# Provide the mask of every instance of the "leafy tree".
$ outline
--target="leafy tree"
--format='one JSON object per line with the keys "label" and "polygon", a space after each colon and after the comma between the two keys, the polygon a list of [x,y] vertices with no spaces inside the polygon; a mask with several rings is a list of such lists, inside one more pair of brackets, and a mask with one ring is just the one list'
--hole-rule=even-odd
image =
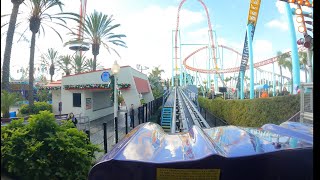
{"label": "leafy tree", "polygon": [[49,48],[47,52],[48,53],[43,54],[41,57],[41,62],[45,65],[51,68],[49,68],[50,79],[51,83],[53,81],[52,78],[55,72],[55,66],[59,58],[58,56],[58,52],[52,48]]}
{"label": "leafy tree", "polygon": [[1,87],[5,90],[9,91],[10,86],[9,85],[10,67],[10,63],[13,40],[16,23],[18,13],[20,5],[22,4],[24,0],[11,0],[13,7],[10,18],[9,23],[6,39],[6,44],[4,53],[3,64],[2,82],[2,86]]}
{"label": "leafy tree", "polygon": [[111,25],[114,20],[112,15],[109,16],[100,12],[95,11],[91,14],[86,16],[83,23],[81,18],[79,14],[69,13],[75,17],[74,19],[80,24],[80,31],[83,32],[83,39],[79,39],[78,32],[78,27],[75,32],[71,32],[71,34],[76,37],[65,44],[69,44],[82,42],[86,42],[86,41],[90,43],[92,47],[92,53],[94,57],[93,62],[93,71],[95,71],[97,66],[96,64],[97,60],[97,56],[99,55],[100,46],[101,44],[107,49],[110,54],[112,49],[118,56],[120,56],[118,52],[111,45],[126,47],[126,43],[121,39],[127,36],[123,34],[116,34],[113,32],[116,28],[120,26],[120,24]]}
{"label": "leafy tree", "polygon": [[[31,13],[30,12],[29,22],[29,26],[30,30],[32,33],[30,51],[30,58],[29,65],[30,69],[29,74],[29,86],[33,88],[34,78],[34,58],[36,39],[35,35],[38,33],[40,34],[40,29],[44,34],[44,26],[42,25],[46,25],[58,35],[62,42],[62,38],[58,31],[53,27],[48,24],[49,21],[55,25],[59,25],[61,26],[70,29],[64,24],[66,24],[65,17],[61,16],[63,13],[55,14],[51,14],[47,13],[54,8],[58,6],[62,12],[62,8],[63,4],[60,0],[29,0],[30,2],[29,6]],[[32,88],[30,88],[29,91],[29,104],[32,106],[34,103],[34,96],[32,92]]]}
{"label": "leafy tree", "polygon": [[1,166],[5,172],[15,175],[17,178],[30,179],[86,179],[94,159],[94,153],[101,150],[95,145],[91,144],[87,136],[84,132],[77,130],[70,121],[65,121],[59,126],[56,122],[53,114],[43,110],[40,114],[30,116],[28,124],[24,124],[22,119],[20,120],[14,121],[7,126],[1,128]]}
{"label": "leafy tree", "polygon": [[308,74],[307,68],[308,62],[307,53],[305,52],[300,51],[299,54],[300,61],[300,65],[304,66],[303,67],[304,72],[305,70],[305,77],[307,83],[307,72]]}
{"label": "leafy tree", "polygon": [[149,75],[148,79],[149,79],[150,84],[154,97],[157,98],[161,96],[162,96],[163,92],[163,88],[161,82],[161,74],[164,73],[164,70],[160,69],[160,66],[156,66],[158,67],[155,67]]}
{"label": "leafy tree", "polygon": [[9,111],[11,106],[15,105],[15,103],[19,101],[21,98],[18,94],[14,93],[10,93],[5,90],[2,90],[1,93],[1,111],[3,115],[4,118],[8,118],[10,117],[9,115]]}
{"label": "leafy tree", "polygon": [[293,92],[293,80],[292,67],[292,63],[291,56],[289,59],[285,59],[283,63],[283,66],[286,70],[288,67],[289,73],[290,71],[291,81],[291,92]]}
{"label": "leafy tree", "polygon": [[76,56],[75,55],[71,64],[72,67],[75,72],[75,74],[81,73],[84,72],[89,69],[88,64],[88,63],[85,56],[77,55]]}
{"label": "leafy tree", "polygon": [[285,63],[286,59],[290,57],[290,55],[288,53],[284,54],[280,51],[278,51],[277,54],[278,61],[278,65],[280,70],[280,92],[282,92],[283,79],[282,72],[282,67],[286,66],[285,65]]}
{"label": "leafy tree", "polygon": [[60,56],[58,61],[57,63],[60,70],[65,71],[63,72],[67,75],[70,75],[71,71],[71,57],[70,55],[66,55],[64,56]]}

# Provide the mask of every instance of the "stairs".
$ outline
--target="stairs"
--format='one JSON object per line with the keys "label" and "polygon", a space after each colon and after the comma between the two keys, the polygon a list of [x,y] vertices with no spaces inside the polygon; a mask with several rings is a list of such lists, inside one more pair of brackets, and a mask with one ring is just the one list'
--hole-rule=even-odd
{"label": "stairs", "polygon": [[171,107],[165,107],[162,109],[161,120],[161,125],[165,132],[171,132],[172,115],[173,111],[172,113],[173,108]]}

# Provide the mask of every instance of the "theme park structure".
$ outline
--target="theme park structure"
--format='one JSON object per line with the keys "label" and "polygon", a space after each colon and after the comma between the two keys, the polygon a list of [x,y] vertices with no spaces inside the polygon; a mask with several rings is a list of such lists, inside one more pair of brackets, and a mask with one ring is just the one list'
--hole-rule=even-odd
{"label": "theme park structure", "polygon": [[[216,56],[212,55],[215,65],[214,69],[203,69],[192,67],[186,64],[187,59],[201,50],[208,49],[212,52],[219,48],[214,48],[212,38],[208,45],[201,48],[192,53],[182,61],[180,51],[180,57],[176,54],[181,46],[176,43],[174,47],[176,53],[173,59],[173,70],[176,74],[176,79],[172,78],[173,87],[164,93],[160,123],[158,124],[148,122],[141,124],[132,130],[103,157],[90,171],[88,180],[107,179],[211,179],[215,180],[244,179],[313,179],[313,124],[306,123],[305,119],[313,120],[312,112],[304,117],[295,115],[287,121],[279,125],[271,124],[266,124],[261,127],[241,127],[229,125],[225,122],[218,120],[207,119],[201,115],[197,101],[198,89],[193,85],[186,86],[186,76],[181,77],[182,71],[189,70],[209,74],[215,74],[223,79],[219,74],[236,72],[241,72],[241,67],[218,69]],[[276,62],[277,57],[256,63],[254,67],[259,70],[260,66]],[[226,46],[217,45],[215,46],[230,50],[239,55],[240,53]],[[311,108],[309,101],[306,106],[302,98],[302,109]],[[300,118],[300,122],[294,120],[296,116]],[[180,2],[179,11],[184,1]],[[205,7],[204,3],[200,0],[198,1]],[[249,68],[245,64],[244,69]],[[308,94],[302,94],[301,98]],[[178,69],[180,74],[178,79]]]}
{"label": "theme park structure", "polygon": [[[214,89],[218,90],[218,76],[222,84],[225,88],[227,86],[224,82],[224,75],[230,73],[235,73],[239,72],[235,88],[236,88],[242,100],[244,97],[244,85],[245,73],[248,69],[250,72],[250,99],[254,98],[254,89],[256,82],[261,82],[261,79],[271,78],[274,95],[276,88],[276,83],[280,79],[287,79],[287,85],[291,82],[290,78],[278,75],[274,72],[275,67],[274,66],[280,58],[280,56],[287,54],[292,57],[293,85],[297,86],[300,84],[300,70],[297,46],[296,41],[296,37],[292,20],[292,12],[288,13],[290,27],[292,43],[291,50],[280,55],[257,62],[253,64],[253,53],[252,42],[257,23],[261,0],[251,0],[248,14],[247,29],[246,31],[244,45],[242,53],[241,53],[230,47],[223,45],[218,45],[217,41],[216,32],[212,28],[210,19],[206,5],[200,0],[198,0],[204,8],[208,22],[208,35],[209,39],[207,44],[193,44],[181,43],[181,35],[179,27],[180,11],[182,6],[187,0],[183,0],[178,7],[177,24],[176,28],[173,32],[173,46],[172,69],[172,86],[179,84],[183,86],[189,84],[199,84],[203,84],[197,79],[202,79],[199,73],[207,75],[206,82],[206,89],[211,89],[211,75],[214,75]],[[199,52],[206,49],[208,56],[204,59],[208,68],[204,69],[193,67],[187,64],[188,60]],[[240,67],[224,68],[223,69],[224,49],[228,50],[237,55],[236,61],[238,62],[238,57],[241,57]],[[183,58],[181,53],[184,46],[189,46],[192,45],[197,45],[202,46]],[[272,63],[273,67],[272,73],[257,67],[265,66]],[[195,80],[187,80],[188,76],[184,75],[189,73],[188,71],[196,72],[195,76]],[[259,71],[263,75],[268,75],[265,77],[260,77],[260,81],[253,76]],[[256,69],[256,73],[254,73],[254,68]],[[287,2],[285,6],[289,6]],[[291,90],[293,88],[287,88]],[[250,62],[248,66],[248,61]]]}

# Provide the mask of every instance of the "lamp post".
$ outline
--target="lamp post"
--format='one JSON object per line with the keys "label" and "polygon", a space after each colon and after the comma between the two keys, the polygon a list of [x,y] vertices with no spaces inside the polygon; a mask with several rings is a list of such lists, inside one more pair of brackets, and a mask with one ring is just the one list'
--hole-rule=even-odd
{"label": "lamp post", "polygon": [[115,143],[119,142],[118,141],[118,135],[117,128],[118,130],[117,126],[118,122],[117,115],[118,111],[117,92],[117,79],[116,75],[118,74],[120,70],[120,66],[118,65],[117,61],[114,61],[114,63],[111,69],[112,73],[114,76],[114,119],[115,135]]}

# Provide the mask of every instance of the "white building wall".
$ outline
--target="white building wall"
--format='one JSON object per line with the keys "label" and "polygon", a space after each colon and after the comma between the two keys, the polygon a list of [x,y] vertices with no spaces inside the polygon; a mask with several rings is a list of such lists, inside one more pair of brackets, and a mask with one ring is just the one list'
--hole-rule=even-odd
{"label": "white building wall", "polygon": [[59,103],[61,100],[61,90],[54,90],[50,91],[52,92],[52,112],[55,114],[59,114]]}
{"label": "white building wall", "polygon": [[[53,111],[58,113],[58,103],[62,100],[62,114],[68,114],[72,112],[76,115],[81,113],[81,116],[88,116],[91,121],[96,119],[113,113],[114,107],[109,107],[104,109],[93,111],[93,100],[92,95],[94,90],[65,90],[63,85],[73,85],[96,84],[107,84],[110,82],[102,82],[101,77],[102,72],[107,72],[111,73],[110,69],[107,70],[99,71],[67,76],[63,77],[61,81],[62,88],[61,89],[61,97],[57,94],[53,95],[53,103],[57,104],[53,107]],[[135,107],[140,107],[140,102],[139,95],[134,81],[133,76],[146,80],[148,80],[147,76],[136,70],[128,66],[124,67],[121,67],[119,74],[117,75],[118,79],[117,83],[127,83],[131,84],[131,87],[125,90],[121,90],[121,92],[127,107],[129,109],[131,104],[134,104]],[[81,93],[81,107],[73,107],[73,93]],[[144,93],[143,97],[147,103],[153,100],[153,95],[149,84],[150,93]],[[92,104],[91,109],[86,110],[86,98],[91,98]]]}

